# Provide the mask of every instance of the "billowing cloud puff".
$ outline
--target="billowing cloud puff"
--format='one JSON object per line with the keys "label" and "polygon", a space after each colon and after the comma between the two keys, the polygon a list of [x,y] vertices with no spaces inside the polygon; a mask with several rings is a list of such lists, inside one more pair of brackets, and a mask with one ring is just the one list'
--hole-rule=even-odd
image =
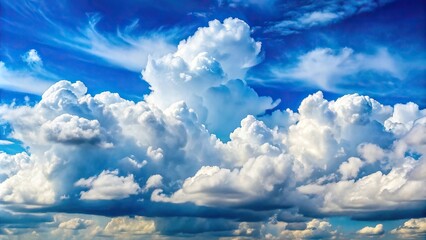
{"label": "billowing cloud puff", "polygon": [[342,177],[342,179],[346,179],[353,178],[359,175],[358,174],[358,173],[363,164],[362,160],[358,158],[350,157],[347,162],[342,163],[339,168],[339,172],[341,173]]}
{"label": "billowing cloud puff", "polygon": [[[288,204],[296,199],[301,203],[303,198],[297,194],[316,196],[310,200],[319,205],[322,212],[347,212],[393,210],[398,208],[409,209],[421,207],[426,197],[421,190],[421,181],[426,177],[422,171],[424,164],[424,152],[424,139],[419,134],[425,126],[419,119],[412,130],[399,140],[394,140],[396,136],[385,130],[383,123],[392,116],[392,108],[381,104],[368,97],[356,95],[348,95],[331,102],[324,99],[320,91],[302,101],[299,111],[298,122],[290,126],[287,132],[269,128],[250,115],[241,122],[241,128],[236,129],[231,135],[231,141],[221,147],[227,154],[225,159],[229,159],[234,164],[226,168],[215,166],[204,166],[192,177],[186,179],[181,188],[169,197],[159,190],[153,191],[152,201],[181,202],[189,201],[202,205],[245,205],[258,201],[268,204],[263,199],[269,199],[269,203],[274,203],[273,197],[281,198],[281,204]],[[280,196],[277,192],[286,192],[286,197]],[[407,153],[417,157],[407,157]],[[371,155],[366,153],[377,152]]]}
{"label": "billowing cloud puff", "polygon": [[2,162],[6,163],[5,170],[7,177],[0,182],[0,198],[6,202],[33,204],[50,204],[54,202],[55,197],[55,193],[53,189],[53,185],[46,177],[46,171],[50,171],[44,168],[43,165],[36,164],[33,159],[30,159],[28,155],[24,153],[17,153],[19,154],[8,156],[5,160],[3,157]]}
{"label": "billowing cloud puff", "polygon": [[231,131],[238,126],[239,121],[249,114],[257,115],[262,114],[268,109],[274,108],[279,102],[273,102],[270,97],[261,97],[242,80],[232,80],[243,78],[248,68],[258,63],[261,48],[261,44],[250,37],[250,28],[246,23],[238,19],[228,18],[222,23],[216,20],[209,22],[209,27],[199,28],[195,34],[179,44],[178,49],[174,54],[170,54],[158,59],[150,59],[143,73],[143,77],[150,84],[152,92],[146,99],[163,109],[177,101],[183,100],[196,111],[200,121],[206,125],[212,133],[226,139]]}
{"label": "billowing cloud puff", "polygon": [[136,194],[140,189],[139,185],[136,182],[135,184],[133,174],[126,177],[122,177],[118,176],[118,170],[113,171],[102,171],[99,176],[91,177],[87,179],[81,179],[76,182],[74,186],[80,187],[84,187],[91,188],[87,191],[81,192],[81,199],[86,200],[103,200],[122,199],[128,197],[129,195]]}
{"label": "billowing cloud puff", "polygon": [[384,234],[383,225],[384,224],[378,224],[374,227],[370,227],[368,226],[363,228],[356,232],[359,234],[362,235],[380,235]]}
{"label": "billowing cloud puff", "polygon": [[162,186],[162,182],[163,178],[161,175],[157,174],[150,176],[146,182],[146,184],[144,188],[145,191],[154,188],[158,188]]}
{"label": "billowing cloud puff", "polygon": [[93,224],[93,221],[79,218],[73,218],[69,220],[64,222],[61,222],[58,227],[60,228],[73,230],[77,230],[84,229]]}
{"label": "billowing cloud puff", "polygon": [[189,63],[193,62],[200,53],[206,53],[220,63],[224,71],[230,79],[243,78],[246,71],[251,67],[255,65],[259,62],[259,54],[261,50],[261,43],[256,41],[250,37],[250,27],[242,20],[234,18],[227,18],[222,23],[217,20],[210,21],[208,27],[199,28],[195,34],[187,39],[182,41],[178,46],[178,49],[175,55],[181,57],[184,61]]}
{"label": "billowing cloud puff", "polygon": [[399,136],[406,134],[413,126],[416,120],[426,116],[426,109],[420,110],[417,104],[410,102],[406,104],[397,104],[395,105],[393,114],[390,118],[385,121],[384,125],[388,131],[392,131],[395,134]]}
{"label": "billowing cloud puff", "polygon": [[422,237],[426,236],[426,218],[420,218],[418,219],[411,219],[407,221],[401,226],[397,228],[392,230],[391,233],[394,234],[401,236],[399,237],[408,238],[413,238]]}
{"label": "billowing cloud puff", "polygon": [[[210,206],[229,205],[251,205],[260,201],[267,205],[291,205],[306,204],[307,199],[303,195],[316,196],[310,200],[319,205],[322,212],[349,211],[355,213],[361,209],[374,207],[378,210],[391,210],[400,207],[410,209],[418,207],[425,198],[420,191],[424,161],[422,155],[425,151],[422,134],[425,125],[420,118],[413,122],[412,129],[401,136],[385,129],[382,125],[393,116],[393,109],[365,96],[347,95],[334,101],[326,101],[320,92],[307,97],[302,103],[297,114],[288,112],[280,117],[289,127],[270,128],[252,115],[241,120],[241,126],[233,131],[229,142],[223,143],[215,137],[198,121],[196,112],[180,101],[163,110],[145,102],[136,103],[122,99],[116,94],[105,92],[92,97],[86,94],[87,89],[81,82],[73,83],[62,81],[51,87],[34,107],[2,107],[3,117],[14,124],[13,138],[25,139],[25,144],[30,147],[31,155],[4,155],[2,162],[6,167],[0,192],[3,200],[11,202],[44,204],[60,201],[62,196],[79,196],[83,199],[120,199],[153,191],[151,200],[180,203],[187,202]],[[23,182],[35,183],[37,175],[42,183],[44,195],[32,186],[29,192]],[[85,166],[87,161],[93,161],[92,167],[79,171],[79,166]],[[117,186],[110,188],[109,182],[116,182]],[[183,184],[181,189],[176,189],[180,180]],[[419,201],[406,204],[409,199]],[[58,181],[66,176],[69,181]],[[355,190],[348,193],[348,186]],[[117,169],[112,172],[104,169]]]}
{"label": "billowing cloud puff", "polygon": [[252,235],[255,230],[255,229],[250,227],[250,225],[246,222],[241,222],[238,227],[238,229],[234,231],[234,234],[237,235]]}
{"label": "billowing cloud puff", "polygon": [[280,233],[282,237],[278,239],[318,239],[331,238],[336,232],[336,231],[332,229],[332,225],[329,222],[316,219],[312,220],[306,224],[306,228],[302,230],[284,230]]}
{"label": "billowing cloud puff", "polygon": [[154,220],[149,220],[139,216],[133,217],[135,218],[123,217],[114,218],[105,226],[104,233],[108,235],[135,235],[150,234],[156,232],[156,226]]}
{"label": "billowing cloud puff", "polygon": [[68,143],[74,142],[75,143],[94,142],[99,141],[100,131],[99,126],[99,122],[96,120],[90,120],[67,114],[64,114],[57,117],[52,121],[49,121],[43,124],[42,127],[48,140],[52,141]]}
{"label": "billowing cloud puff", "polygon": [[41,57],[40,57],[35,49],[31,49],[22,56],[22,60],[27,63],[27,64],[31,66],[38,65],[42,65],[42,61]]}

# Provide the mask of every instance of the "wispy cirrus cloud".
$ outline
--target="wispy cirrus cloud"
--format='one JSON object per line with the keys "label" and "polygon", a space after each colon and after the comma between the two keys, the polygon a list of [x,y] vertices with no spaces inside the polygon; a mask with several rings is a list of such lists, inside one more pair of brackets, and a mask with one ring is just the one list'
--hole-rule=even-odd
{"label": "wispy cirrus cloud", "polygon": [[42,63],[42,59],[35,49],[32,49],[22,55],[22,61],[28,65],[26,66],[12,69],[6,66],[6,62],[0,61],[0,88],[18,92],[30,93],[40,95],[51,85],[56,81],[59,80],[59,77],[44,68]]}
{"label": "wispy cirrus cloud", "polygon": [[[100,13],[87,13],[87,21],[84,23],[79,23],[70,25],[63,21],[58,20],[55,12],[50,8],[44,5],[31,1],[25,1],[23,5],[12,2],[5,3],[5,7],[12,11],[17,15],[25,19],[31,19],[37,22],[44,31],[36,35],[37,40],[49,45],[85,54],[89,56],[88,60],[94,63],[101,63],[114,66],[136,72],[140,72],[146,64],[149,56],[158,57],[175,50],[175,44],[172,44],[176,35],[180,34],[182,30],[177,27],[172,29],[162,29],[160,26],[158,29],[141,31],[135,31],[138,27],[139,19],[135,19],[125,26],[117,26],[116,31],[110,32],[98,30],[97,26],[102,17]],[[4,18],[0,19],[10,31],[32,31],[32,29],[28,29],[28,24],[20,22],[11,22]],[[31,52],[30,54],[22,57],[29,61],[36,60],[36,52]],[[67,8],[60,3],[55,3],[59,9]]]}
{"label": "wispy cirrus cloud", "polygon": [[[382,48],[373,54],[359,53],[350,48],[344,48],[336,50],[329,48],[317,48],[298,57],[298,60],[294,66],[276,66],[271,69],[277,79],[278,78],[301,81],[324,90],[336,92],[342,92],[347,85],[352,86],[371,86],[371,84],[361,83],[369,80],[364,78],[357,80],[353,78],[359,74],[369,72],[384,75],[388,75],[399,81],[403,80],[405,71],[398,58],[391,55],[386,48]],[[352,77],[349,81],[347,77]]]}
{"label": "wispy cirrus cloud", "polygon": [[88,17],[88,24],[77,31],[70,30],[67,32],[62,29],[63,34],[56,36],[50,44],[58,44],[68,48],[88,54],[112,65],[136,72],[140,72],[146,64],[149,57],[158,57],[174,51],[176,46],[171,44],[176,30],[156,31],[137,34],[133,32],[138,25],[139,20],[135,20],[123,30],[117,29],[116,33],[111,34],[105,33],[101,33],[96,27],[101,18],[100,14],[90,14]]}
{"label": "wispy cirrus cloud", "polygon": [[317,1],[313,2],[307,1],[291,1],[279,4],[279,9],[283,10],[284,14],[281,20],[269,23],[271,24],[266,28],[265,32],[275,32],[284,35],[288,35],[300,32],[311,27],[328,25],[360,13],[371,11],[388,3],[394,0],[387,0],[375,1],[371,0],[361,1],[345,1],[344,3],[339,1],[328,0],[326,1]]}

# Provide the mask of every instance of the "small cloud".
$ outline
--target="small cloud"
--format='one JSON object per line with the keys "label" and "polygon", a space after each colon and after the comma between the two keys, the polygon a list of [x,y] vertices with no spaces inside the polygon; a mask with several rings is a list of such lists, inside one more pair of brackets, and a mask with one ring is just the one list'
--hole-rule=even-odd
{"label": "small cloud", "polygon": [[374,227],[371,227],[367,226],[363,228],[356,232],[359,234],[362,235],[380,235],[384,234],[383,224],[378,224]]}
{"label": "small cloud", "polygon": [[162,183],[163,177],[161,175],[157,174],[156,174],[149,177],[144,188],[144,191],[148,191],[149,189],[161,187],[164,184]]}
{"label": "small cloud", "polygon": [[0,140],[0,145],[11,145],[15,143],[8,140]]}
{"label": "small cloud", "polygon": [[74,184],[75,186],[86,187],[91,188],[87,191],[81,192],[81,200],[104,200],[123,199],[129,197],[130,195],[137,194],[140,188],[138,184],[134,182],[134,178],[132,174],[125,177],[118,176],[118,170],[112,171],[105,170],[98,176],[94,176],[87,179],[80,179]]}
{"label": "small cloud", "polygon": [[186,15],[191,16],[193,16],[201,18],[207,18],[208,14],[207,12],[191,12]]}
{"label": "small cloud", "polygon": [[327,24],[336,20],[340,18],[340,16],[338,14],[330,12],[329,12],[313,11],[315,12],[308,13],[304,15],[299,19],[300,23],[311,27],[312,26]]}
{"label": "small cloud", "polygon": [[336,235],[337,231],[333,230],[332,226],[329,222],[317,219],[312,219],[311,221],[306,223],[306,228],[302,230],[290,230],[286,229],[280,232],[281,236],[285,237],[285,239],[332,239],[333,235]]}
{"label": "small cloud", "polygon": [[86,229],[89,226],[93,224],[93,221],[79,218],[73,218],[69,220],[64,222],[61,222],[58,227],[63,229],[76,230]]}
{"label": "small cloud", "polygon": [[122,237],[130,235],[136,235],[151,234],[156,231],[156,225],[154,221],[145,218],[140,216],[137,216],[133,218],[126,217],[122,217],[112,218],[110,222],[106,226],[103,232],[107,235],[118,235]]}
{"label": "small cloud", "polygon": [[41,66],[42,64],[42,60],[38,53],[35,49],[31,49],[22,56],[22,60],[28,64],[30,66]]}
{"label": "small cloud", "polygon": [[132,154],[132,156],[126,157],[123,159],[129,162],[132,166],[138,169],[140,169],[146,165],[147,165],[148,162],[145,160],[141,161],[143,162],[138,162]]}

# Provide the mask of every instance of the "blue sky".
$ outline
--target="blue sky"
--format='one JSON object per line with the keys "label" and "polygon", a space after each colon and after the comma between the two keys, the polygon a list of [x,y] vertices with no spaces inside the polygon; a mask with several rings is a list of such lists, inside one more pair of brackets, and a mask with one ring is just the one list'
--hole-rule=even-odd
{"label": "blue sky", "polygon": [[53,239],[62,238],[173,239],[179,238],[208,239],[306,239],[314,238],[361,239],[367,237],[423,239],[426,233],[426,196],[422,187],[426,179],[425,167],[426,105],[425,67],[426,7],[424,1],[411,0],[315,1],[242,0],[190,1],[17,1],[0,0],[0,233],[0,238]]}

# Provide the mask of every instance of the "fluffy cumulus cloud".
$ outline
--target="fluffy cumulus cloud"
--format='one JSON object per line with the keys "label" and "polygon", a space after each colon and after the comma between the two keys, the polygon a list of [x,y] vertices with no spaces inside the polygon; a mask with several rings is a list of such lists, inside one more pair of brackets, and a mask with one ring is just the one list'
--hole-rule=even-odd
{"label": "fluffy cumulus cloud", "polygon": [[[30,231],[23,231],[20,235],[27,239],[92,239],[96,238],[101,239],[149,239],[155,235],[156,235],[156,224],[153,220],[139,216],[129,217],[115,217],[111,218],[99,216],[74,214],[56,214],[52,222],[40,223],[41,227],[38,232],[29,230]],[[13,227],[10,231],[16,231]],[[37,236],[33,235],[37,232]],[[41,232],[40,229],[44,229]]]}
{"label": "fluffy cumulus cloud", "polygon": [[379,235],[384,235],[383,224],[378,224],[374,227],[370,227],[368,226],[363,228],[356,232],[359,234],[362,235],[372,235],[370,236]]}
{"label": "fluffy cumulus cloud", "polygon": [[336,231],[332,229],[332,225],[328,222],[327,221],[323,221],[316,219],[312,220],[306,224],[306,228],[302,230],[285,230],[281,231],[280,236],[281,234],[281,239],[319,239],[332,238],[332,236],[336,234]]}
{"label": "fluffy cumulus cloud", "polygon": [[104,232],[108,235],[134,235],[151,234],[155,232],[156,230],[155,222],[153,220],[149,220],[139,216],[133,217],[135,218],[123,217],[114,218],[105,226]]}
{"label": "fluffy cumulus cloud", "polygon": [[417,219],[411,219],[407,221],[401,226],[391,231],[392,234],[395,234],[400,237],[409,239],[410,238],[418,238],[425,237],[426,235],[426,218],[421,218]]}
{"label": "fluffy cumulus cloud", "polygon": [[[152,92],[139,102],[126,100],[116,93],[107,92],[91,95],[83,82],[59,81],[44,92],[40,101],[32,106],[0,105],[1,122],[9,123],[14,130],[6,138],[20,140],[25,151],[13,154],[0,152],[0,200],[5,207],[19,211],[41,211],[96,214],[113,217],[100,221],[78,216],[56,218],[43,226],[58,236],[76,237],[83,233],[91,237],[136,237],[148,234],[182,235],[212,232],[216,237],[231,236],[277,239],[332,238],[338,233],[324,217],[339,215],[368,219],[423,217],[426,195],[423,186],[426,179],[426,112],[413,103],[386,106],[367,96],[352,94],[328,101],[321,91],[307,96],[296,111],[276,109],[265,115],[266,110],[276,107],[271,97],[261,97],[241,79],[249,67],[259,62],[261,45],[251,37],[249,26],[241,20],[229,18],[223,22],[213,21],[179,44],[177,51],[158,58],[152,56],[142,74],[151,86]],[[391,233],[400,234],[412,231],[423,232],[423,219],[413,219]],[[363,228],[359,233],[378,234],[383,231],[383,226]],[[21,230],[8,224],[5,228],[0,222],[2,233]]]}
{"label": "fluffy cumulus cloud", "polygon": [[136,194],[140,188],[138,184],[134,182],[134,178],[133,175],[129,175],[126,177],[122,177],[118,176],[118,170],[113,171],[102,171],[99,176],[91,177],[87,179],[81,179],[76,182],[74,186],[80,187],[84,187],[91,188],[87,191],[81,192],[81,199],[88,200],[107,200],[127,198],[129,195]]}
{"label": "fluffy cumulus cloud", "polygon": [[42,65],[42,60],[38,53],[35,49],[31,49],[22,56],[22,60],[27,63],[27,64],[31,66],[34,65]]}
{"label": "fluffy cumulus cloud", "polygon": [[268,109],[274,108],[279,102],[273,100],[269,97],[261,97],[243,81],[238,79],[243,78],[248,68],[258,63],[261,58],[261,43],[254,40],[250,35],[250,28],[243,20],[228,18],[222,23],[217,20],[210,21],[208,27],[199,28],[194,35],[185,40],[181,41],[176,52],[157,59],[150,59],[142,74],[145,80],[150,84],[152,92],[146,99],[163,109],[175,102],[184,100],[188,106],[196,111],[200,121],[206,125],[210,131],[224,138],[237,126],[240,120],[249,114],[257,115],[262,114]]}
{"label": "fluffy cumulus cloud", "polygon": [[64,229],[77,230],[84,229],[93,224],[93,221],[79,218],[73,218],[69,220],[68,221],[62,222],[58,225],[58,227]]}

